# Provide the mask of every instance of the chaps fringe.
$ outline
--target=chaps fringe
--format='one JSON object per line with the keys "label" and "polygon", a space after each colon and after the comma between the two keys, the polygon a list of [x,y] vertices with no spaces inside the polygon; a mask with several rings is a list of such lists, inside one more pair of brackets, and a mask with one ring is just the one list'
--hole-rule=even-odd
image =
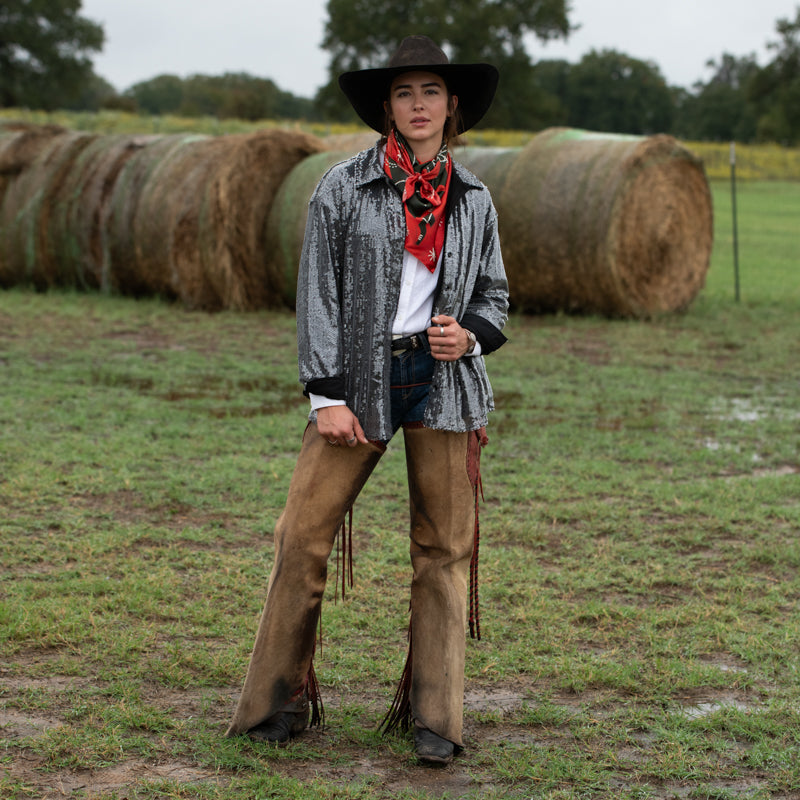
{"label": "chaps fringe", "polygon": [[467,471],[472,484],[475,501],[474,543],[470,566],[469,591],[469,629],[471,638],[480,640],[479,582],[478,578],[480,534],[479,515],[479,500],[484,500],[483,489],[480,468],[480,462],[481,448],[489,442],[484,427],[470,435],[467,454]]}
{"label": "chaps fringe", "polygon": [[[352,589],[354,584],[352,523],[353,511],[352,505],[348,511],[349,520],[343,521],[341,529],[337,536],[337,574],[335,584],[335,602],[338,598],[339,575],[340,569],[340,552],[342,565],[341,574],[342,600],[346,599],[346,586]],[[313,661],[318,641],[320,652],[322,652],[323,642],[322,611],[320,610],[318,625],[318,639],[315,643],[309,668],[302,690],[306,692],[312,709],[310,727],[321,724],[324,729],[324,705],[322,699],[320,687],[314,668]]]}
{"label": "chaps fringe", "polygon": [[388,712],[379,726],[379,730],[384,737],[399,729],[405,733],[410,729],[412,722],[410,695],[412,679],[412,626],[410,623],[408,634],[409,644],[407,658],[396,693]]}
{"label": "chaps fringe", "polygon": [[306,680],[305,687],[312,710],[310,722],[310,727],[321,726],[324,730],[325,713],[319,684],[313,664],[313,653]]}
{"label": "chaps fringe", "polygon": [[341,531],[337,533],[336,546],[336,563],[337,575],[335,585],[335,594],[334,601],[338,600],[338,591],[340,572],[340,554],[341,556],[341,590],[343,602],[346,598],[346,590],[348,586],[351,590],[354,585],[353,552],[353,507],[351,506],[347,513],[347,517],[342,523]]}

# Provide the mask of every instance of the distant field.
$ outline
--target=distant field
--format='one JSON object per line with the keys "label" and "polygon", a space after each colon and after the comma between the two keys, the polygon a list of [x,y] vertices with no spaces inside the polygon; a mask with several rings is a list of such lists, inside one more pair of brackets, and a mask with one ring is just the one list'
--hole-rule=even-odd
{"label": "distant field", "polygon": [[[750,181],[738,183],[736,193],[740,295],[742,302],[793,304],[800,309],[800,184],[787,181]],[[733,298],[735,288],[732,194],[730,182],[714,180],[711,184],[714,207],[714,245],[707,285],[707,293],[724,298]]]}
{"label": "distant field", "polygon": [[[365,132],[364,126],[281,120],[265,120],[250,122],[242,120],[221,120],[209,117],[191,118],[168,115],[158,116],[139,115],[120,112],[37,112],[13,109],[1,109],[0,123],[17,120],[38,124],[57,124],[68,128],[103,133],[125,133],[160,134],[190,132],[212,135],[249,132],[267,127],[278,127],[302,130],[321,136]],[[775,144],[759,145],[737,145],[737,174],[741,180],[771,180],[800,181],[800,149],[782,147]],[[730,143],[686,142],[687,146],[704,160],[709,179],[729,178],[730,173]],[[484,146],[515,147],[522,146],[534,136],[534,132],[520,131],[480,130],[469,133],[468,144]]]}

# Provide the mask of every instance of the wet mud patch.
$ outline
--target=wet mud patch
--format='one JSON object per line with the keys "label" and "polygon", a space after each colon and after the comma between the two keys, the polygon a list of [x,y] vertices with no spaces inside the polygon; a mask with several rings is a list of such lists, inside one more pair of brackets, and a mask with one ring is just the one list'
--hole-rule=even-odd
{"label": "wet mud patch", "polygon": [[[465,752],[446,767],[434,769],[417,764],[408,739],[390,736],[378,747],[361,744],[359,728],[373,728],[387,701],[385,686],[367,685],[356,693],[325,688],[327,728],[314,728],[286,748],[245,742],[243,748],[271,773],[302,782],[320,779],[334,785],[373,787],[382,797],[410,790],[438,798],[480,797],[483,792],[500,793],[504,787],[483,781],[481,765],[490,751],[525,752],[575,746],[568,721],[588,705],[597,721],[619,709],[619,697],[603,692],[561,693],[548,690],[534,680],[519,680],[489,685],[469,682],[465,695]],[[0,735],[6,754],[5,770],[8,778],[36,793],[24,797],[51,798],[89,798],[114,794],[118,797],[152,796],[154,784],[177,787],[197,786],[199,791],[222,790],[245,773],[208,764],[209,754],[194,760],[186,755],[184,742],[197,736],[207,742],[218,737],[221,754],[225,745],[224,732],[238,692],[230,687],[179,689],[148,683],[139,689],[141,702],[166,714],[176,723],[172,733],[145,733],[150,739],[163,745],[153,758],[135,756],[93,769],[57,767],[38,751],[37,744],[58,728],[68,724],[71,703],[80,692],[100,695],[109,688],[89,677],[57,676],[33,679],[15,670],[15,675],[0,673]],[[744,710],[755,706],[746,692],[699,691],[676,699],[686,714],[709,713],[728,706]],[[620,762],[641,763],[658,743],[647,730],[632,733],[631,743],[619,748]],[[521,722],[520,712],[535,705],[545,691],[550,706],[560,711],[561,724],[535,725]],[[692,797],[691,785],[677,782],[648,786],[652,798]],[[720,781],[719,791],[752,792],[761,786],[758,776],[738,781]],[[14,698],[25,692],[39,699],[24,710]],[[520,781],[508,783],[509,796],[520,797]],[[347,721],[346,707],[356,701],[361,710]],[[182,752],[169,757],[170,741]]]}

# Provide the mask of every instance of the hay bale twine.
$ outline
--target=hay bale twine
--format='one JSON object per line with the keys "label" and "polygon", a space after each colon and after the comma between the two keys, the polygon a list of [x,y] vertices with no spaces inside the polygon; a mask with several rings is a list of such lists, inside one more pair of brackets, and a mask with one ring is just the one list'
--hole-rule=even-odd
{"label": "hay bale twine", "polygon": [[8,286],[20,283],[32,283],[38,290],[44,290],[51,286],[69,283],[68,277],[63,273],[59,256],[48,237],[48,229],[64,198],[64,184],[76,159],[97,137],[91,134],[73,133],[60,133],[52,136],[43,133],[43,141],[30,147],[39,151],[28,164],[22,156],[17,163],[22,165],[16,177],[6,186],[0,208],[0,284]]}
{"label": "hay bale twine", "polygon": [[275,296],[281,298],[284,305],[294,309],[296,298],[297,273],[305,231],[309,200],[320,179],[330,167],[350,157],[351,153],[347,151],[330,151],[311,155],[296,165],[284,180],[274,200],[265,230],[265,248],[267,255],[267,282]]}
{"label": "hay bale twine", "polygon": [[[245,310],[280,305],[280,298],[271,294],[267,272],[264,229],[276,193],[288,171],[310,154],[324,149],[321,141],[307,134],[276,129],[250,134],[215,137],[166,137],[133,156],[121,172],[112,201],[112,277],[119,290],[137,293],[148,290],[180,299],[187,308],[210,310],[226,309]],[[130,237],[132,249],[126,247],[126,237]]]}
{"label": "hay bale twine", "polygon": [[702,289],[709,265],[713,235],[712,199],[702,162],[670,136],[635,137],[592,133],[571,129],[548,129],[523,148],[509,166],[496,200],[502,245],[514,304],[524,310],[546,312],[559,310],[627,317],[646,317],[658,313],[684,310]]}

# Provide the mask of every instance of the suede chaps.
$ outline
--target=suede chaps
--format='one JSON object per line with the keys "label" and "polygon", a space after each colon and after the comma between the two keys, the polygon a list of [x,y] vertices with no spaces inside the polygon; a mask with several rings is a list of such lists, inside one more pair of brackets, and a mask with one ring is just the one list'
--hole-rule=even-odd
{"label": "suede chaps", "polygon": [[[404,713],[395,716],[395,722],[415,723],[462,747],[465,640],[471,563],[476,529],[475,517],[477,482],[467,466],[477,433],[457,433],[412,426],[404,429],[410,505],[410,551],[412,567],[410,638],[409,657],[404,675],[407,685]],[[309,423],[291,482],[286,503],[275,529],[275,559],[266,600],[241,696],[226,735],[243,734],[282,710],[292,709],[314,680],[312,663],[329,556],[345,518],[385,449],[378,445],[330,446]]]}

